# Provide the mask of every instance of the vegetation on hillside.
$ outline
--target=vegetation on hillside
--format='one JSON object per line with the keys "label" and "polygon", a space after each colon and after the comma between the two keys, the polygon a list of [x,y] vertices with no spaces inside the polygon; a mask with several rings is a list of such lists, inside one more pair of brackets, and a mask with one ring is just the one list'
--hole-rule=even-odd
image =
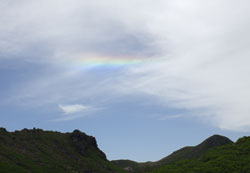
{"label": "vegetation on hillside", "polygon": [[250,137],[244,137],[239,139],[236,143],[228,144],[223,146],[217,147],[208,151],[200,157],[195,159],[185,159],[165,165],[150,172],[153,173],[250,173]]}
{"label": "vegetation on hillside", "polygon": [[124,172],[119,168],[118,168],[106,159],[105,155],[98,147],[95,138],[77,130],[72,133],[62,133],[49,131],[45,131],[38,129],[29,130],[25,129],[20,131],[8,132],[2,128],[0,130],[0,167],[1,173],[28,173],[26,172],[42,173],[111,173]]}
{"label": "vegetation on hillside", "polygon": [[113,163],[122,168],[130,168],[129,170],[132,172],[140,173],[151,172],[151,171],[159,168],[159,167],[180,161],[185,160],[189,160],[196,159],[200,157],[206,153],[208,151],[213,148],[227,144],[234,144],[231,140],[226,137],[218,135],[213,135],[205,140],[200,144],[196,146],[190,146],[182,148],[181,149],[174,152],[168,156],[156,162],[149,162],[139,163],[131,161],[125,160],[121,160],[113,161]]}
{"label": "vegetation on hillside", "polygon": [[0,128],[0,173],[26,173],[30,172],[39,173],[120,173],[128,172],[141,173],[250,173],[250,137],[243,137],[234,143],[228,138],[218,135],[210,137],[197,146],[183,148],[174,152],[170,155],[156,162],[150,162],[140,163],[128,160],[124,160],[108,161],[105,154],[98,148],[95,138],[77,130],[71,133],[62,133],[50,131],[44,131],[40,129],[31,129],[33,130],[24,129],[20,131],[11,132],[7,132],[4,128]]}

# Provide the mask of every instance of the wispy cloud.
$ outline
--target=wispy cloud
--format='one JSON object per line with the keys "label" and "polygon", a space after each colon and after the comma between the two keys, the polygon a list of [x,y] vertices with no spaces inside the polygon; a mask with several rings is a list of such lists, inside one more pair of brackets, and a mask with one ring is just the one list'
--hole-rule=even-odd
{"label": "wispy cloud", "polygon": [[63,113],[66,114],[71,114],[87,111],[92,109],[90,108],[92,107],[83,105],[77,104],[73,104],[75,105],[60,105],[58,106]]}
{"label": "wispy cloud", "polygon": [[[250,93],[250,81],[248,75],[250,72],[248,65],[250,63],[249,54],[250,56],[249,46],[250,34],[249,30],[250,26],[248,20],[249,12],[245,6],[250,4],[247,0],[237,4],[235,1],[228,1],[222,0],[216,1],[200,1],[194,0],[186,2],[179,0],[170,2],[169,10],[166,10],[164,14],[155,21],[155,31],[164,38],[168,38],[168,42],[163,42],[163,47],[171,46],[170,52],[162,57],[161,62],[157,62],[149,65],[144,65],[131,71],[132,76],[137,75],[136,79],[129,77],[131,83],[138,92],[144,92],[148,94],[156,96],[169,106],[186,109],[192,112],[196,116],[208,120],[214,125],[220,128],[229,130],[250,131],[250,111],[249,107]],[[161,28],[156,28],[156,26],[161,26]]]}
{"label": "wispy cloud", "polygon": [[99,108],[91,106],[80,104],[69,104],[65,105],[58,105],[58,107],[62,114],[60,115],[56,118],[50,121],[58,122],[61,121],[67,121],[92,115],[97,111],[101,110],[104,108]]}

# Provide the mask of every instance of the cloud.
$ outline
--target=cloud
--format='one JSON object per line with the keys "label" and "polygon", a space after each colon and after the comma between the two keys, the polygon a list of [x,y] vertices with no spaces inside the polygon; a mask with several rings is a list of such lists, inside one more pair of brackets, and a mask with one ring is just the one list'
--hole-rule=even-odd
{"label": "cloud", "polygon": [[[153,44],[153,37],[146,31],[136,28],[128,19],[133,17],[125,12],[128,8],[127,3],[120,3],[110,0],[104,3],[97,0],[92,2],[74,0],[70,2],[66,0],[54,1],[45,0],[41,2],[27,1],[3,2],[0,7],[1,12],[0,29],[0,58],[19,58],[21,53],[26,55],[25,59],[36,61],[50,61],[57,63],[63,59],[68,59],[75,58],[68,55],[83,53],[96,53],[113,55],[130,54],[142,54],[149,55],[154,53],[156,48]],[[29,54],[35,50],[40,55]],[[110,8],[117,6],[116,10],[110,10]],[[34,56],[39,56],[39,59]],[[40,53],[43,55],[41,58]],[[131,20],[134,24],[135,22]]]}
{"label": "cloud", "polygon": [[[0,7],[0,60],[7,59],[15,59],[20,58],[30,63],[49,64],[49,68],[31,78],[29,82],[25,81],[20,82],[10,93],[10,100],[18,100],[22,103],[28,103],[36,100],[37,104],[55,104],[62,103],[65,99],[69,102],[75,102],[88,99],[90,103],[104,104],[109,100],[115,101],[116,95],[122,95],[138,93],[156,97],[169,107],[188,111],[187,116],[196,116],[203,120],[209,121],[215,126],[223,129],[241,131],[250,131],[250,111],[249,107],[250,93],[249,67],[250,61],[249,41],[250,43],[249,1],[245,0],[236,1],[232,0],[213,0],[209,1],[203,0],[161,0],[157,1],[149,0],[117,1],[113,0],[101,1],[60,0],[54,1],[45,0],[40,2],[30,0],[22,1],[3,1]],[[78,55],[92,54],[107,56],[119,56],[124,54],[137,57],[151,57],[151,62],[124,69],[109,70],[76,68],[68,63]]]}
{"label": "cloud", "polygon": [[138,76],[129,81],[129,85],[133,84],[133,88],[138,92],[144,92],[148,94],[156,96],[169,106],[186,109],[196,116],[204,120],[209,121],[216,126],[223,129],[241,131],[250,131],[250,111],[249,107],[250,93],[250,81],[248,75],[250,72],[248,65],[250,62],[249,56],[250,52],[248,47],[250,39],[250,35],[249,31],[250,25],[248,21],[249,11],[244,7],[250,4],[246,1],[240,1],[240,3],[233,1],[198,1],[194,0],[189,2],[177,1],[171,1],[171,8],[164,13],[162,18],[158,16],[160,21],[154,26],[162,26],[156,30],[160,36],[168,38],[167,44],[161,46],[171,46],[170,52],[163,57],[160,62],[156,62],[152,64],[144,65],[136,69],[131,70],[131,76]]}
{"label": "cloud", "polygon": [[73,120],[75,119],[91,115],[96,111],[101,109],[99,108],[95,108],[91,106],[88,106],[80,104],[73,104],[69,105],[69,104],[67,105],[58,105],[58,107],[63,114],[59,116],[59,117],[52,120],[50,120],[55,122],[66,121]]}
{"label": "cloud", "polygon": [[78,104],[73,104],[75,105],[60,105],[58,106],[63,113],[66,114],[72,114],[82,112],[87,111],[91,109],[91,107]]}

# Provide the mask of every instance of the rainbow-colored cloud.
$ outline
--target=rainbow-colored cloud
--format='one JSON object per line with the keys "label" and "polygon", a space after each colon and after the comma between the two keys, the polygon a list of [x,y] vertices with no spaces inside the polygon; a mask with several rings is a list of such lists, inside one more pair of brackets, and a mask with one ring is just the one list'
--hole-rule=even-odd
{"label": "rainbow-colored cloud", "polygon": [[121,67],[125,66],[138,65],[144,63],[146,63],[150,58],[141,57],[123,56],[114,56],[96,55],[91,55],[81,54],[83,55],[78,55],[73,58],[70,59],[70,63],[74,65],[74,66],[78,66],[83,68],[104,67]]}

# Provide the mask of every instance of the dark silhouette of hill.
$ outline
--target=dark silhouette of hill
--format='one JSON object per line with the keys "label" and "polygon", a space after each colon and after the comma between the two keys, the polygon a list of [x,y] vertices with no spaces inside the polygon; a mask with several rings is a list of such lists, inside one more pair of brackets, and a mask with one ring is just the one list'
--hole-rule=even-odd
{"label": "dark silhouette of hill", "polygon": [[98,148],[95,138],[77,130],[71,133],[62,133],[50,131],[44,131],[40,129],[34,129],[30,130],[26,129],[20,131],[8,132],[2,127],[0,130],[0,173],[24,173],[28,172],[41,173],[70,173],[68,172],[77,173],[107,173],[122,172],[120,168],[118,168],[108,161],[105,154]]}

